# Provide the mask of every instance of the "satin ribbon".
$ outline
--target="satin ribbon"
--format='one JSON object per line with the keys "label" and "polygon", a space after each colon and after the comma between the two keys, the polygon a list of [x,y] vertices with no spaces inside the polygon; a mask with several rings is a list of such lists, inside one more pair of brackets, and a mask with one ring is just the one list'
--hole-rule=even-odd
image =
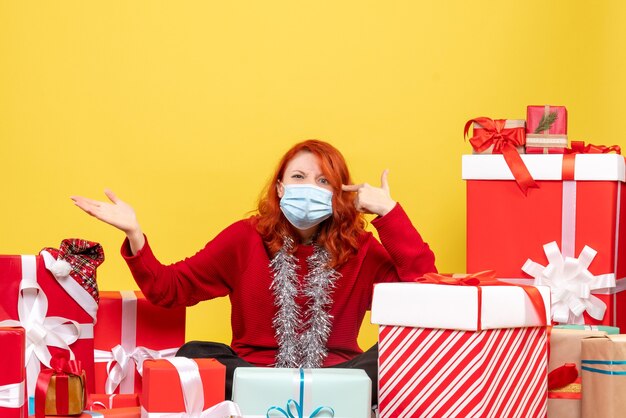
{"label": "satin ribbon", "polygon": [[601,154],[613,152],[617,154],[621,154],[621,149],[619,145],[613,145],[609,146],[589,144],[585,145],[584,141],[571,141],[571,148],[565,150],[566,154],[575,154],[579,153],[586,154]]}
{"label": "satin ribbon", "polygon": [[21,255],[22,273],[18,297],[18,320],[7,320],[0,322],[0,326],[20,326],[25,329],[26,337],[26,343],[25,358],[27,374],[27,391],[29,396],[34,396],[36,383],[42,364],[48,368],[52,357],[48,346],[57,347],[68,351],[73,360],[74,355],[69,346],[81,338],[93,338],[93,324],[79,324],[75,321],[61,317],[47,317],[48,305],[47,297],[37,282],[36,259],[34,255]]}
{"label": "satin ribbon", "polygon": [[588,269],[597,252],[588,246],[584,247],[578,258],[564,256],[559,249],[556,241],[544,245],[544,251],[548,260],[548,265],[544,266],[528,259],[522,267],[522,270],[534,278],[534,285],[546,285],[550,287],[552,298],[552,318],[555,322],[578,324],[584,324],[583,312],[587,312],[593,319],[602,320],[606,310],[606,304],[590,292],[593,290],[615,287],[615,275],[611,273],[597,276],[590,273]]}
{"label": "satin ribbon", "polygon": [[[35,414],[36,418],[45,418],[46,397],[50,381],[54,375],[56,379],[56,411],[57,415],[69,415],[68,380],[71,375],[82,379],[83,373],[82,363],[78,360],[68,359],[65,354],[55,354],[51,359],[51,368],[42,370],[40,373],[36,383],[35,406]],[[83,385],[81,410],[86,404],[86,393]]]}
{"label": "satin ribbon", "polygon": [[[274,406],[270,407],[266,412],[266,418],[270,418],[270,414],[274,411],[276,411],[286,418],[305,418],[304,411],[304,399],[306,387],[305,382],[305,370],[301,368],[299,370],[299,403],[293,399],[288,400],[285,408]],[[314,418],[325,412],[328,413],[330,418],[334,417],[334,411],[331,407],[325,406],[319,406],[312,411],[308,418]]]}
{"label": "satin ribbon", "polygon": [[548,390],[552,390],[556,389],[561,388],[575,382],[578,377],[578,370],[575,363],[566,363],[561,366],[554,369],[548,374]]}
{"label": "satin ribbon", "polygon": [[613,152],[617,154],[621,154],[621,150],[620,146],[616,145],[609,146],[589,144],[585,145],[584,141],[571,141],[571,148],[565,150],[565,155],[563,156],[562,171],[562,180],[567,181],[575,181],[575,158],[577,154],[603,154]]}
{"label": "satin ribbon", "polygon": [[145,360],[172,357],[176,354],[177,348],[172,348],[160,350],[153,350],[140,346],[136,347],[137,305],[137,299],[134,291],[121,291],[122,307],[121,342],[110,351],[94,350],[94,359],[95,363],[107,362],[107,378],[105,384],[105,394],[112,394],[119,387],[121,393],[135,393],[135,368],[141,376],[143,371],[142,367]]}
{"label": "satin ribbon", "polygon": [[452,276],[448,276],[436,273],[428,273],[416,280],[417,282],[424,283],[449,285],[464,286],[472,286],[477,288],[478,305],[477,324],[477,332],[482,330],[481,316],[482,314],[482,291],[481,286],[514,286],[519,287],[525,292],[533,307],[540,321],[543,326],[547,325],[545,306],[541,295],[538,289],[532,286],[504,282],[496,279],[496,273],[492,269],[480,272],[466,275]]}
{"label": "satin ribbon", "polygon": [[479,117],[468,121],[465,126],[464,131],[464,137],[467,137],[470,127],[474,123],[479,124],[483,129],[474,129],[474,136],[469,140],[476,152],[482,152],[493,145],[493,154],[501,153],[510,169],[518,185],[525,195],[529,188],[539,188],[535,182],[520,156],[516,147],[525,145],[525,130],[522,128],[504,129],[506,121],[502,119],[494,120],[484,117]]}
{"label": "satin ribbon", "polygon": [[142,407],[142,417],[157,418],[226,418],[231,416],[240,417],[242,416],[240,409],[236,404],[230,401],[225,401],[204,410],[204,395],[203,386],[198,367],[196,362],[191,359],[182,357],[166,358],[177,370],[179,377],[185,405],[185,411],[178,413],[171,413],[149,412]]}
{"label": "satin ribbon", "polygon": [[113,401],[114,397],[118,394],[110,394],[108,398],[108,408],[103,402],[97,401],[92,401],[88,399],[88,410],[93,411],[95,406],[101,407],[101,409],[112,409],[113,407]]}
{"label": "satin ribbon", "polygon": [[626,370],[612,370],[600,369],[593,367],[589,367],[589,365],[597,365],[610,367],[615,366],[622,367],[626,366],[626,361],[622,360],[581,360],[581,369],[584,371],[609,375],[618,375],[622,376],[626,375]]}
{"label": "satin ribbon", "polygon": [[[134,393],[134,379],[135,369],[141,376],[143,373],[143,362],[149,359],[153,360],[162,358],[173,357],[178,350],[175,348],[160,350],[151,350],[144,347],[135,347],[131,352],[127,352],[121,345],[116,345],[111,351],[99,350],[94,350],[94,362],[107,362],[107,372],[108,376],[105,383],[105,394],[113,394],[119,385],[121,393]],[[123,384],[130,381],[133,385],[127,384]],[[128,386],[133,388],[129,390]]]}
{"label": "satin ribbon", "polygon": [[4,385],[0,386],[0,408],[10,408],[14,409],[22,407],[24,405],[25,399],[24,393],[25,387],[25,383],[23,380],[22,382]]}

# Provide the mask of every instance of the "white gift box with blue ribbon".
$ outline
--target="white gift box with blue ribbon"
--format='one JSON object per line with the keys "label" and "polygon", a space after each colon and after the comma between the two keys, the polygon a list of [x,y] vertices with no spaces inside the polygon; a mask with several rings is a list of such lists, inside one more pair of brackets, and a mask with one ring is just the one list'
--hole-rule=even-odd
{"label": "white gift box with blue ribbon", "polygon": [[371,380],[363,370],[331,368],[317,369],[242,367],[235,369],[233,384],[233,401],[238,404],[244,417],[250,418],[369,418],[371,414]]}

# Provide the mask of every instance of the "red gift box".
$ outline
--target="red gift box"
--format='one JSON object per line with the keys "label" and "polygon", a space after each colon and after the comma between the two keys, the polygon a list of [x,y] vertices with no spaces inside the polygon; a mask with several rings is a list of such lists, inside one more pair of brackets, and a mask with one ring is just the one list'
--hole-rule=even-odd
{"label": "red gift box", "polygon": [[[153,414],[157,416],[164,413],[199,413],[205,410],[209,418],[213,416],[208,414],[208,410],[218,405],[218,409],[230,410],[233,403],[223,403],[225,396],[225,385],[226,367],[214,359],[191,359],[179,357],[165,359],[149,360],[144,362],[143,389],[141,396],[142,416],[149,417]],[[188,411],[185,406],[189,406],[194,411]]]}
{"label": "red gift box", "polygon": [[[42,251],[40,255],[0,256],[0,268],[3,278],[3,290],[0,294],[0,326],[24,326],[27,336],[32,332],[34,338],[27,338],[26,356],[27,378],[27,391],[29,397],[34,397],[36,381],[42,364],[49,368],[52,354],[67,352],[67,346],[71,349],[77,360],[81,361],[87,375],[87,386],[90,391],[94,388],[93,374],[93,327],[98,307],[96,301],[84,288],[68,275],[59,274],[57,278],[49,271],[54,265],[56,260],[48,251]],[[42,334],[44,339],[38,344],[33,344]]]}
{"label": "red gift box", "polygon": [[[545,417],[547,408],[547,339],[546,324],[550,322],[545,310],[549,305],[549,289],[545,287],[531,288],[539,292],[539,300],[529,298],[522,287],[504,285],[476,286],[466,283],[460,286],[413,283],[388,283],[375,285],[372,305],[371,322],[379,325],[379,383],[378,403],[381,418],[424,416],[504,416]],[[542,306],[541,313],[535,310],[534,300]]]}
{"label": "red gift box", "polygon": [[[540,105],[542,106],[527,106],[526,133],[533,135],[540,135],[544,137],[547,135],[567,135],[567,109],[563,106]],[[548,129],[541,129],[542,127],[548,127]]]}
{"label": "red gift box", "polygon": [[141,393],[141,363],[146,359],[174,356],[177,350],[185,341],[185,307],[165,308],[151,304],[139,291],[105,291],[100,293],[100,304],[98,321],[95,327],[94,343],[95,347],[95,377],[96,393]]}
{"label": "red gift box", "polygon": [[3,359],[0,366],[0,416],[4,418],[23,418],[27,417],[28,407],[26,399],[25,374],[25,364],[24,360],[25,350],[25,333],[23,328],[0,327],[0,345]]}
{"label": "red gift box", "polygon": [[140,406],[139,395],[135,393],[131,394],[88,394],[87,408],[91,411],[98,411],[104,409],[123,408]]}
{"label": "red gift box", "polygon": [[531,154],[563,154],[568,145],[567,128],[567,111],[565,107],[545,105],[546,106],[527,106],[527,116],[526,153]]}
{"label": "red gift box", "polygon": [[[520,194],[502,157],[493,155],[463,155],[463,177],[467,182],[467,271],[472,272],[492,268],[497,271],[499,276],[529,283],[551,282],[553,303],[552,312],[558,322],[582,322],[594,325],[611,325],[626,329],[626,293],[621,291],[626,287],[626,246],[621,244],[619,238],[626,233],[625,170],[624,157],[612,154],[569,154],[565,155],[528,155],[522,156],[539,188],[529,192],[527,196]],[[566,305],[570,309],[567,314],[562,310]]]}

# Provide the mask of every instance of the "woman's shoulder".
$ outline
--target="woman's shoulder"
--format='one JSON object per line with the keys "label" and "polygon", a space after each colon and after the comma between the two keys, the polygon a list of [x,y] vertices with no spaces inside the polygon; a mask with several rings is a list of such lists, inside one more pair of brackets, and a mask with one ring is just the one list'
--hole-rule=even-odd
{"label": "woman's shoulder", "polygon": [[258,222],[258,216],[254,215],[247,218],[244,218],[234,222],[222,230],[222,234],[226,233],[229,234],[258,235],[259,235],[256,229],[256,226]]}

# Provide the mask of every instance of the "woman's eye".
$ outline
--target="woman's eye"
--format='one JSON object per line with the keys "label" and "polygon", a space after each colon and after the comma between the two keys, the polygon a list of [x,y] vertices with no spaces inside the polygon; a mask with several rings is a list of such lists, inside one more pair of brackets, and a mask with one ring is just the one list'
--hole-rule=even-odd
{"label": "woman's eye", "polygon": [[299,174],[294,174],[290,177],[294,178],[301,179],[305,178],[302,176],[304,175]]}
{"label": "woman's eye", "polygon": [[325,185],[326,185],[330,184],[328,180],[326,178],[323,178],[319,179],[319,182]]}

